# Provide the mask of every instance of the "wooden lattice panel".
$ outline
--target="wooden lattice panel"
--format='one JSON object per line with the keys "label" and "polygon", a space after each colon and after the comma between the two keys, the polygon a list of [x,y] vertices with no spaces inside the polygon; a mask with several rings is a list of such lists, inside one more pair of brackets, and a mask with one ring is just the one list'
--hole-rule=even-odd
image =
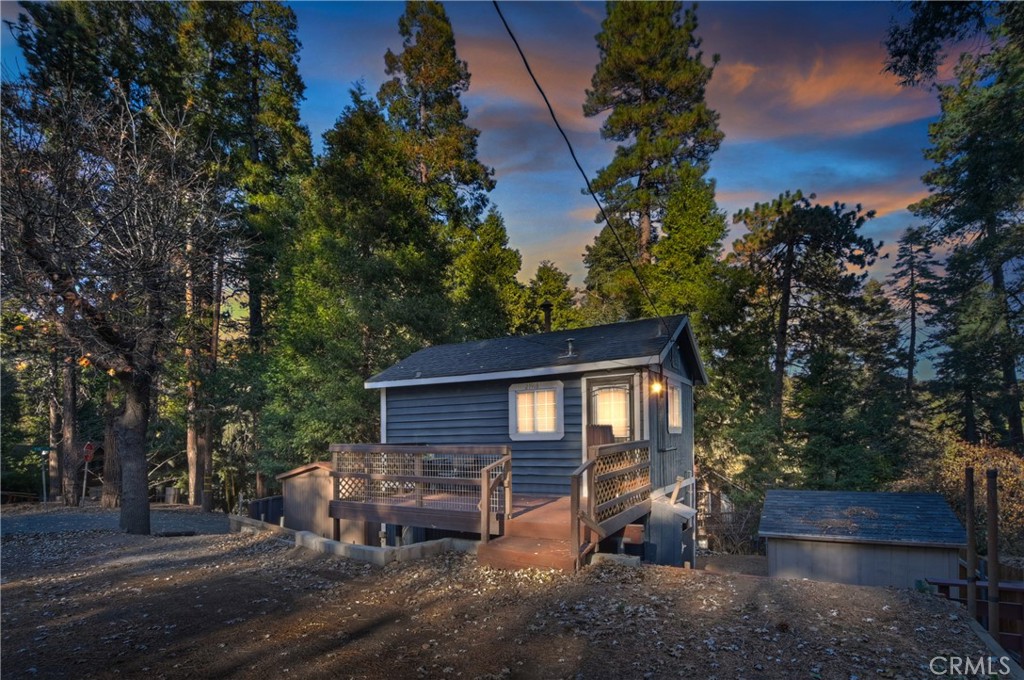
{"label": "wooden lattice panel", "polygon": [[345,500],[357,500],[362,501],[366,499],[367,495],[367,480],[359,478],[347,477],[342,477],[337,480],[338,488],[338,498]]}
{"label": "wooden lattice panel", "polygon": [[645,447],[638,447],[612,453],[603,453],[599,454],[595,463],[595,475],[600,476],[609,472],[627,468],[640,463],[649,462],[650,458],[649,448]]}
{"label": "wooden lattice panel", "polygon": [[[648,446],[638,446],[622,450],[599,453],[595,461],[594,470],[594,504],[596,519],[601,522],[629,509],[642,502],[648,497],[650,481],[650,454]],[[607,507],[601,508],[610,503]]]}
{"label": "wooden lattice panel", "polygon": [[649,491],[643,491],[620,497],[618,502],[604,510],[596,513],[597,522],[603,522],[641,503],[649,497]]}

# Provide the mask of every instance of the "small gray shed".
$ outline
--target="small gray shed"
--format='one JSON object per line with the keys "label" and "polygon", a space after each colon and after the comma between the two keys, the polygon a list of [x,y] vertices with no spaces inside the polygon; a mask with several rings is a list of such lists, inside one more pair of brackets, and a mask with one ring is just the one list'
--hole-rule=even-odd
{"label": "small gray shed", "polygon": [[377,534],[376,528],[362,521],[333,519],[328,515],[329,502],[335,498],[334,489],[336,482],[332,475],[332,465],[328,462],[314,462],[278,475],[276,479],[282,483],[283,509],[283,527],[300,531],[310,531],[322,537],[349,543],[372,545]]}
{"label": "small gray shed", "polygon": [[769,576],[783,578],[802,578],[858,585],[903,587],[912,588],[925,578],[958,578],[958,551],[967,545],[965,530],[944,499],[939,494],[829,491],[769,490],[766,495],[758,535],[766,539]]}

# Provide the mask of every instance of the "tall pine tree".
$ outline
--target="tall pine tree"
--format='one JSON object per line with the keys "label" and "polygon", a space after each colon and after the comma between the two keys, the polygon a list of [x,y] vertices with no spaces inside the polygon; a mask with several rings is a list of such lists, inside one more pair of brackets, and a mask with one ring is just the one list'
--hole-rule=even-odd
{"label": "tall pine tree", "polygon": [[393,77],[381,86],[378,98],[387,113],[389,122],[400,130],[402,147],[410,170],[419,183],[429,188],[426,194],[431,208],[437,216],[444,218],[452,229],[473,223],[487,204],[486,193],[493,188],[493,171],[477,160],[477,139],[480,132],[466,124],[467,111],[460,101],[461,94],[468,90],[470,77],[466,62],[458,58],[451,23],[441,3],[433,0],[426,2],[410,0],[399,20],[399,30],[403,40],[403,50],[398,55],[388,50],[385,56],[386,74]]}
{"label": "tall pine tree", "polygon": [[706,105],[705,92],[714,68],[704,63],[700,40],[695,34],[697,27],[696,11],[677,2],[656,3],[607,3],[607,16],[597,37],[600,57],[582,110],[589,117],[608,114],[600,130],[603,138],[618,143],[613,161],[599,172],[593,183],[611,221],[586,250],[587,288],[602,297],[619,300],[625,314],[633,317],[639,310],[629,301],[640,296],[621,290],[625,279],[617,274],[628,266],[625,255],[607,230],[616,228],[630,257],[643,264],[651,261],[651,248],[663,226],[670,196],[681,184],[699,182],[723,136],[718,127],[718,115]]}
{"label": "tall pine tree", "polygon": [[331,441],[377,441],[377,397],[362,387],[365,380],[421,347],[444,338],[447,300],[443,277],[449,254],[424,201],[425,188],[407,173],[406,158],[399,133],[387,123],[378,106],[358,90],[336,125],[324,135],[325,153],[305,187],[299,237],[287,258],[282,284],[282,306],[270,378],[271,397],[263,424],[263,437],[276,456],[263,462],[264,472],[280,471],[283,466],[316,459]]}

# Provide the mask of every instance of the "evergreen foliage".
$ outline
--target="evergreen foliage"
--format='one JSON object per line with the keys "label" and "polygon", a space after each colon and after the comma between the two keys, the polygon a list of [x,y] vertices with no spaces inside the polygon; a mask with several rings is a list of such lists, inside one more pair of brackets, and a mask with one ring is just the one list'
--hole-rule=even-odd
{"label": "evergreen foliage", "polygon": [[[598,173],[591,185],[601,198],[611,224],[605,225],[592,246],[587,247],[585,262],[588,268],[587,289],[614,306],[616,313],[627,318],[638,317],[644,303],[628,265],[627,257],[639,264],[651,263],[652,247],[663,229],[671,195],[687,183],[699,182],[723,136],[718,127],[718,115],[705,103],[705,91],[719,57],[712,57],[712,66],[705,65],[698,36],[696,10],[675,2],[658,3],[607,3],[607,16],[597,37],[600,57],[583,108],[586,117],[608,114],[601,127],[602,138],[618,142],[613,161]],[[625,245],[624,253],[609,230],[614,228]]]}
{"label": "evergreen foliage", "polygon": [[266,473],[323,457],[331,441],[374,441],[378,440],[378,395],[363,388],[363,381],[419,348],[442,340],[446,334],[446,291],[441,273],[448,264],[448,250],[424,201],[425,187],[408,174],[401,134],[387,123],[378,106],[357,89],[349,107],[324,138],[325,153],[304,189],[299,234],[288,260],[282,283],[282,304],[276,349],[268,379],[270,399],[263,421],[264,439],[274,458],[261,463]]}
{"label": "evergreen foliage", "polygon": [[399,32],[403,39],[403,51],[397,55],[390,50],[385,54],[386,74],[393,77],[382,85],[378,96],[391,124],[401,131],[401,143],[410,171],[420,183],[429,186],[426,196],[435,215],[445,218],[452,229],[475,222],[487,203],[486,193],[493,188],[492,171],[477,160],[477,139],[480,132],[466,124],[467,112],[459,96],[469,88],[470,75],[466,62],[458,58],[451,24],[441,2],[409,0],[399,22]]}

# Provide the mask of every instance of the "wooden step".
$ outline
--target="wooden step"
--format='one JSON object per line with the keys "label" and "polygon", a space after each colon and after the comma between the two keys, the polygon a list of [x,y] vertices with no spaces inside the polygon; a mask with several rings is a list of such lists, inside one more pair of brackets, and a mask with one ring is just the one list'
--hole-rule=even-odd
{"label": "wooden step", "polygon": [[568,540],[571,535],[570,510],[570,499],[566,497],[561,497],[517,515],[508,521],[505,526],[505,536],[516,537],[561,540]]}
{"label": "wooden step", "polygon": [[514,570],[528,568],[549,568],[570,572],[574,570],[574,561],[570,546],[570,541],[541,538],[534,538],[518,536],[503,536],[478,546],[477,557],[480,564],[498,569]]}

